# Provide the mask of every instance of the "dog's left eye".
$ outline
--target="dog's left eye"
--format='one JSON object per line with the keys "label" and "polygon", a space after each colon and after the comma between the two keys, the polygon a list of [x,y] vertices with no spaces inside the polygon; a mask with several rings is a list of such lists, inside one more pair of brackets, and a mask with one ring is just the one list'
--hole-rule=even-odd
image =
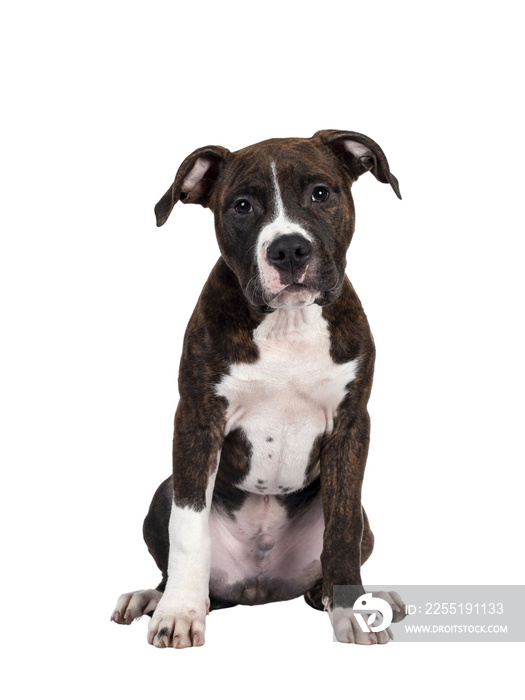
{"label": "dog's left eye", "polygon": [[329,191],[326,187],[318,186],[313,189],[311,197],[313,202],[323,202],[327,200],[329,196]]}
{"label": "dog's left eye", "polygon": [[252,213],[253,209],[249,201],[245,199],[241,199],[236,203],[234,208],[238,213],[243,214]]}

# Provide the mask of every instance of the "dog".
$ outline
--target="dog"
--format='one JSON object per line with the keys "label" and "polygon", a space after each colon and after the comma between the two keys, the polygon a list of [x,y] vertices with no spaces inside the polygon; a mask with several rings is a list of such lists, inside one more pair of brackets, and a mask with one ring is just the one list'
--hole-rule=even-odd
{"label": "dog", "polygon": [[[329,613],[337,641],[363,644],[386,643],[392,632],[364,632],[356,623],[351,607],[364,592],[359,569],[372,553],[374,538],[360,498],[369,440],[368,401],[372,384],[375,348],[364,310],[345,272],[347,250],[353,236],[355,219],[351,185],[369,170],[378,181],[389,184],[401,200],[399,186],[379,145],[367,136],[351,131],[321,130],[309,138],[271,139],[234,152],[219,146],[200,147],[183,161],[172,185],[154,208],[158,227],[165,223],[178,200],[211,208],[221,255],[202,291],[186,331],[179,373],[180,401],[176,410],[173,445],[173,474],[157,489],[144,522],[144,540],[163,576],[158,588],[121,595],[111,619],[125,625],[144,614],[150,615],[147,641],[157,647],[185,648],[204,644],[206,614],[212,610],[241,604],[254,605],[303,597],[310,606]],[[400,599],[394,594],[384,594],[396,615],[402,615]],[[334,603],[334,586],[343,592]]]}

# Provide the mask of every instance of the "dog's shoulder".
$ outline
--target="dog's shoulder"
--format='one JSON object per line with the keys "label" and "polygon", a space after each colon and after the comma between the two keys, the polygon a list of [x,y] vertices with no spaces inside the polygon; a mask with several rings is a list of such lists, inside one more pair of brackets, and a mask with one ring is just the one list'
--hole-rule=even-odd
{"label": "dog's shoulder", "polygon": [[368,320],[361,303],[349,279],[345,276],[342,291],[338,299],[330,305],[323,307],[323,316],[327,319],[331,341],[331,355],[334,362],[341,364],[359,358],[373,361],[375,357],[375,347]]}
{"label": "dog's shoulder", "polygon": [[250,309],[240,287],[236,276],[228,267],[221,257],[214,267],[203,288],[187,327],[185,336],[182,361],[193,361],[196,355],[218,365],[245,362],[255,362],[258,358],[258,352],[253,340],[253,332],[264,316],[254,314]]}

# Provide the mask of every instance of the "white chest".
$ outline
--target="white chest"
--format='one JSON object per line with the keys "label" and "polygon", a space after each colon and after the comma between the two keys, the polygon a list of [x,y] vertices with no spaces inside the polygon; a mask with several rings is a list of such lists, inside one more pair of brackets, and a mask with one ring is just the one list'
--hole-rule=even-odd
{"label": "white chest", "polygon": [[330,337],[327,323],[319,306],[313,305],[303,309],[279,309],[267,317],[254,332],[254,340],[259,350],[260,357],[256,363],[233,365],[217,387],[217,393],[228,400],[226,434],[237,428],[242,429],[252,448],[249,473],[241,486],[244,490],[264,494],[285,493],[302,487],[313,444],[318,436],[331,432],[336,411],[357,371],[359,359],[343,364],[335,364],[330,355]]}

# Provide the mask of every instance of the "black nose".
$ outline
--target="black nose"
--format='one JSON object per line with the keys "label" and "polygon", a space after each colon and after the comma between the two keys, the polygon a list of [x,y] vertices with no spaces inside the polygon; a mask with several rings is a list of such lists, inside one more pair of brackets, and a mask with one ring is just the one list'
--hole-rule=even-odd
{"label": "black nose", "polygon": [[283,235],[275,239],[268,248],[267,252],[267,256],[269,263],[279,270],[293,273],[303,267],[311,256],[311,245],[309,241],[301,235],[295,234]]}

